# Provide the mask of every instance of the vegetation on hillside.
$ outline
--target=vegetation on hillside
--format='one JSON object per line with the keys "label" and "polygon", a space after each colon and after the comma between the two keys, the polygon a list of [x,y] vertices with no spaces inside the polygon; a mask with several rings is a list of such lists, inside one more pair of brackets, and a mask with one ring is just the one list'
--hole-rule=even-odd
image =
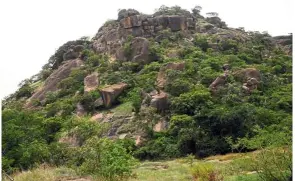
{"label": "vegetation on hillside", "polygon": [[[183,157],[192,154],[195,158],[202,159],[212,155],[259,150],[247,171],[256,171],[252,179],[259,180],[288,180],[292,173],[292,56],[284,51],[282,47],[271,41],[271,36],[265,32],[248,32],[246,41],[237,41],[238,34],[232,38],[222,38],[215,34],[195,32],[190,42],[179,32],[164,31],[158,33],[164,38],[156,41],[154,37],[149,39],[150,56],[154,61],[146,65],[129,61],[112,61],[109,55],[96,53],[91,46],[91,42],[85,38],[68,42],[60,47],[38,75],[22,82],[16,92],[2,101],[2,169],[8,174],[23,170],[32,169],[42,163],[46,163],[54,167],[68,167],[80,175],[89,175],[110,180],[122,180],[132,177],[132,170],[138,166],[138,160],[162,160]],[[44,101],[34,100],[34,108],[25,108],[26,101],[63,62],[63,55],[71,47],[82,43],[84,46],[81,55],[85,65],[71,70],[70,75],[58,84],[58,91],[47,93]],[[89,117],[98,112],[123,112],[133,118],[134,122],[128,122],[124,129],[131,132],[127,126],[135,127],[144,132],[144,141],[137,146],[132,138],[114,139],[107,134],[116,122],[95,122]],[[148,93],[157,89],[155,84],[158,73],[164,66],[172,62],[185,62],[185,70],[165,70],[167,81],[163,89],[169,96],[169,110],[157,111],[143,105],[142,92]],[[84,77],[93,72],[98,72],[100,79],[100,88],[121,82],[128,84],[128,88],[121,94],[113,107],[107,108],[95,102],[102,96],[97,89],[84,94]],[[191,164],[190,172],[184,171],[196,180],[221,180],[226,178],[221,173],[223,169],[216,169],[210,164]],[[249,93],[242,88],[243,84],[233,73],[246,68],[256,68],[261,74],[261,79],[257,88]],[[191,13],[178,7],[170,7],[162,6],[154,15],[165,15],[182,14],[199,18],[212,24],[218,14],[213,11],[207,19],[200,15],[200,7],[196,6]],[[230,65],[230,74],[227,78],[225,84],[214,93],[209,88],[210,84],[223,73],[224,64]],[[169,125],[166,130],[159,132],[154,131],[153,127],[160,118],[167,118]],[[123,46],[125,55],[131,56],[131,42],[134,37],[130,36]],[[79,118],[75,113],[78,102],[84,107],[87,114]],[[237,159],[227,165],[234,165],[246,161]],[[71,144],[63,143],[63,139],[71,140]],[[169,56],[173,51],[178,53],[175,57]],[[227,28],[223,21],[218,27]],[[126,105],[132,108],[133,113],[129,113]],[[243,176],[236,176],[241,180],[248,180]],[[137,170],[140,174],[145,171]]]}

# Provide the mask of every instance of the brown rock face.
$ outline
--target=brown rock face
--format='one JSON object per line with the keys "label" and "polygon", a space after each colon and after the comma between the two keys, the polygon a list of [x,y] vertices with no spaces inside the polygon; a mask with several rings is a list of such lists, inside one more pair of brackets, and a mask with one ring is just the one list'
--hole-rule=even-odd
{"label": "brown rock face", "polygon": [[151,103],[150,101],[150,106],[155,108],[159,111],[163,111],[167,109],[168,109],[169,106],[168,101],[168,97],[167,93],[166,93],[162,91],[159,92],[161,93],[152,96]]}
{"label": "brown rock face", "polygon": [[174,70],[178,70],[180,71],[184,70],[185,66],[185,63],[183,62],[176,63],[174,62],[170,62],[172,63],[168,63],[166,66],[162,67],[158,74],[157,79],[157,83],[156,83],[159,88],[163,89],[165,85],[167,80],[166,79],[166,70],[170,69]]}
{"label": "brown rock face", "polygon": [[104,107],[110,107],[112,104],[116,99],[123,91],[127,86],[127,84],[123,83],[119,83],[117,84],[111,85],[100,90],[100,93],[102,97],[104,105],[106,106]]}
{"label": "brown rock face", "polygon": [[84,92],[89,92],[96,89],[99,85],[99,81],[98,74],[96,71],[95,73],[93,73],[89,75],[84,78]]}
{"label": "brown rock face", "polygon": [[59,82],[68,77],[72,69],[81,66],[83,63],[84,62],[80,59],[76,59],[72,60],[66,61],[62,65],[49,76],[46,80],[43,87],[32,95],[27,105],[29,108],[31,105],[30,100],[32,100],[36,99],[40,101],[43,101],[45,97],[46,93],[50,92],[49,91],[53,92],[58,90],[58,88],[57,86]]}

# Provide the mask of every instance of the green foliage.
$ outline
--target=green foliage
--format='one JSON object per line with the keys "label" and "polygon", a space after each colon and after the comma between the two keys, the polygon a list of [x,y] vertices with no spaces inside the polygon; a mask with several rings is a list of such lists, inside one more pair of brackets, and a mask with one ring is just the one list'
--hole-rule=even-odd
{"label": "green foliage", "polygon": [[181,79],[176,79],[176,80],[174,79],[173,81],[169,81],[165,87],[165,91],[169,93],[174,96],[178,96],[183,93],[189,92],[191,89],[191,83],[189,81]]}
{"label": "green foliage", "polygon": [[102,139],[93,138],[88,140],[86,144],[82,147],[82,153],[87,153],[82,164],[79,169],[82,173],[87,174],[91,174],[101,176],[108,180],[120,180],[123,178],[130,177],[132,169],[137,163],[135,159],[129,154],[128,154],[126,149],[122,145],[115,142],[106,138]]}
{"label": "green foliage", "polygon": [[90,112],[94,111],[96,107],[95,102],[99,97],[100,99],[100,95],[98,91],[96,90],[89,92],[81,96],[80,102],[85,110],[88,112]]}
{"label": "green foliage", "polygon": [[166,137],[159,137],[158,139],[152,140],[145,145],[145,146],[140,148],[134,152],[135,157],[139,158],[140,159],[155,159],[172,158],[180,156],[180,153],[177,147],[177,145],[173,139]]}
{"label": "green foliage", "polygon": [[24,85],[20,88],[19,89],[16,93],[16,95],[15,95],[17,99],[24,97],[28,98],[29,97],[32,95],[33,89],[29,86],[31,85],[26,84]]}
{"label": "green foliage", "polygon": [[[127,155],[132,154],[141,159],[163,159],[184,156],[192,154],[200,158],[214,154],[223,154],[229,152],[243,152],[260,148],[261,152],[254,161],[253,167],[247,168],[249,160],[236,160],[236,164],[247,170],[257,169],[259,177],[269,180],[283,180],[290,176],[291,151],[292,97],[292,56],[285,52],[285,48],[276,43],[279,37],[274,38],[265,32],[247,32],[223,28],[227,25],[217,17],[204,18],[199,14],[201,7],[194,7],[193,14],[177,6],[171,7],[162,6],[154,15],[178,15],[202,20],[197,24],[202,28],[218,26],[217,33],[194,33],[194,38],[190,41],[184,32],[173,32],[167,29],[156,33],[157,38],[149,37],[149,58],[152,62],[144,65],[133,62],[129,60],[133,52],[131,44],[133,37],[129,36],[123,45],[124,52],[129,61],[116,61],[110,63],[108,54],[96,54],[90,47],[89,38],[82,38],[78,40],[68,42],[60,47],[44,66],[39,74],[23,81],[16,92],[2,101],[2,121],[3,125],[2,142],[3,169],[9,173],[22,169],[28,169],[39,163],[46,162],[55,165],[65,165],[80,169],[84,173],[96,174],[112,179],[109,174],[114,171],[117,179],[130,175],[130,167],[125,169],[124,161],[133,159]],[[120,131],[124,130],[125,117],[132,115],[133,110],[137,113],[126,126],[143,133],[144,140],[140,146],[134,146],[134,141],[127,141],[113,142],[109,140],[99,140],[105,130],[104,125],[89,121],[88,117],[80,119],[73,118],[77,103],[81,103],[89,115],[99,110],[94,103],[100,96],[98,91],[84,92],[84,77],[92,72],[98,72],[101,86],[115,84],[121,82],[128,83],[128,87],[118,98],[120,105],[112,109],[99,108],[104,113],[113,112],[115,116],[110,126],[116,127],[122,119],[124,123]],[[33,100],[34,111],[25,109],[27,100],[42,84],[49,75],[63,63],[63,54],[76,45],[84,45],[80,56],[85,65],[72,70],[68,77],[59,82],[58,91],[46,93],[45,100]],[[167,70],[165,75],[166,81],[163,91],[168,93],[169,109],[157,116],[146,103],[141,107],[142,99],[141,92],[149,93],[157,89],[157,77],[160,70],[167,62],[185,62],[185,70]],[[233,73],[244,68],[256,68],[261,74],[261,79],[257,88],[249,93],[243,91],[242,87],[245,82],[234,77]],[[217,87],[217,92],[209,91],[209,85],[219,76],[224,74],[223,65],[228,63],[230,68],[224,84]],[[169,123],[168,130],[157,133],[152,130],[153,123],[164,117]],[[75,139],[80,147],[74,148],[58,142],[63,136]],[[104,162],[96,162],[100,154],[106,157]],[[169,53],[176,51],[179,57],[169,58]],[[225,39],[223,33],[235,37]],[[290,39],[282,43],[289,46]],[[107,152],[114,154],[116,158],[112,158]],[[206,176],[212,172],[205,169]],[[126,11],[120,13],[121,20]],[[104,24],[110,27],[114,22]],[[98,163],[98,168],[92,166]],[[92,148],[90,144],[98,146]],[[107,151],[100,149],[105,147]],[[240,164],[245,161],[245,165]]]}
{"label": "green foliage", "polygon": [[205,181],[218,181],[223,180],[223,178],[221,174],[217,171],[215,169],[213,165],[208,163],[203,163],[205,164],[197,164],[191,168],[191,173],[194,180]]}
{"label": "green foliage", "polygon": [[210,104],[210,96],[211,98],[210,92],[202,87],[199,88],[190,92],[181,94],[179,97],[174,97],[176,98],[172,99],[171,104],[172,110],[177,113],[190,114],[192,114],[197,110],[201,109],[202,107],[207,105]]}
{"label": "green foliage", "polygon": [[209,47],[208,40],[207,42],[207,37],[202,35],[197,35],[194,40],[194,44],[199,47],[200,47],[205,53]]}

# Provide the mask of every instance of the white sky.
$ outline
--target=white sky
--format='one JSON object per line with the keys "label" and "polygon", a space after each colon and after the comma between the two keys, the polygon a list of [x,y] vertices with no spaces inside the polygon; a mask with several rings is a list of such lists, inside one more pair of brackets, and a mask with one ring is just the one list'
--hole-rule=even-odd
{"label": "white sky", "polygon": [[108,19],[117,19],[117,9],[132,8],[149,15],[162,5],[170,6],[177,5],[189,10],[196,5],[201,5],[203,9],[201,14],[205,15],[206,12],[218,12],[220,17],[231,27],[243,27],[247,30],[267,31],[272,35],[280,35],[292,32],[291,26],[293,22],[292,15],[294,8],[292,0],[199,0],[195,1],[189,0],[159,0],[155,1],[131,0],[110,0],[108,1],[90,0],[0,0],[0,48],[1,52],[0,65],[0,99],[8,95],[16,90],[19,82],[39,72],[43,66],[59,46],[68,41],[77,39],[83,36],[94,36],[101,25]]}

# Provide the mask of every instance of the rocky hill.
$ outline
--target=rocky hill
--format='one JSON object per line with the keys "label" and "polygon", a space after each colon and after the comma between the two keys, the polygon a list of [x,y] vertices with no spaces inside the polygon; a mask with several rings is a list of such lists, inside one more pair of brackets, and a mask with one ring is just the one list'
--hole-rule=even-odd
{"label": "rocky hill", "polygon": [[[213,11],[206,18],[200,14],[200,7],[196,7],[190,12],[179,7],[167,7],[163,6],[151,15],[143,14],[133,9],[124,9],[119,11],[117,20],[107,21],[91,40],[86,37],[65,43],[50,58],[48,62],[37,75],[23,81],[17,91],[3,101],[3,143],[4,170],[11,171],[17,167],[28,168],[33,164],[43,161],[55,164],[67,164],[74,162],[81,165],[87,159],[82,157],[80,161],[73,159],[80,148],[89,148],[89,142],[95,137],[126,141],[125,147],[137,159],[164,159],[184,156],[191,153],[200,159],[210,155],[227,153],[231,151],[246,151],[257,149],[258,145],[252,146],[240,141],[248,138],[249,142],[264,132],[266,136],[269,131],[282,136],[281,130],[285,129],[284,135],[291,133],[292,89],[292,35],[273,37],[266,32],[247,32],[242,28],[230,28]],[[28,136],[27,128],[33,131],[33,136]],[[23,148],[36,148],[31,152]],[[67,150],[65,154],[57,150]],[[28,157],[20,156],[26,152]]]}

